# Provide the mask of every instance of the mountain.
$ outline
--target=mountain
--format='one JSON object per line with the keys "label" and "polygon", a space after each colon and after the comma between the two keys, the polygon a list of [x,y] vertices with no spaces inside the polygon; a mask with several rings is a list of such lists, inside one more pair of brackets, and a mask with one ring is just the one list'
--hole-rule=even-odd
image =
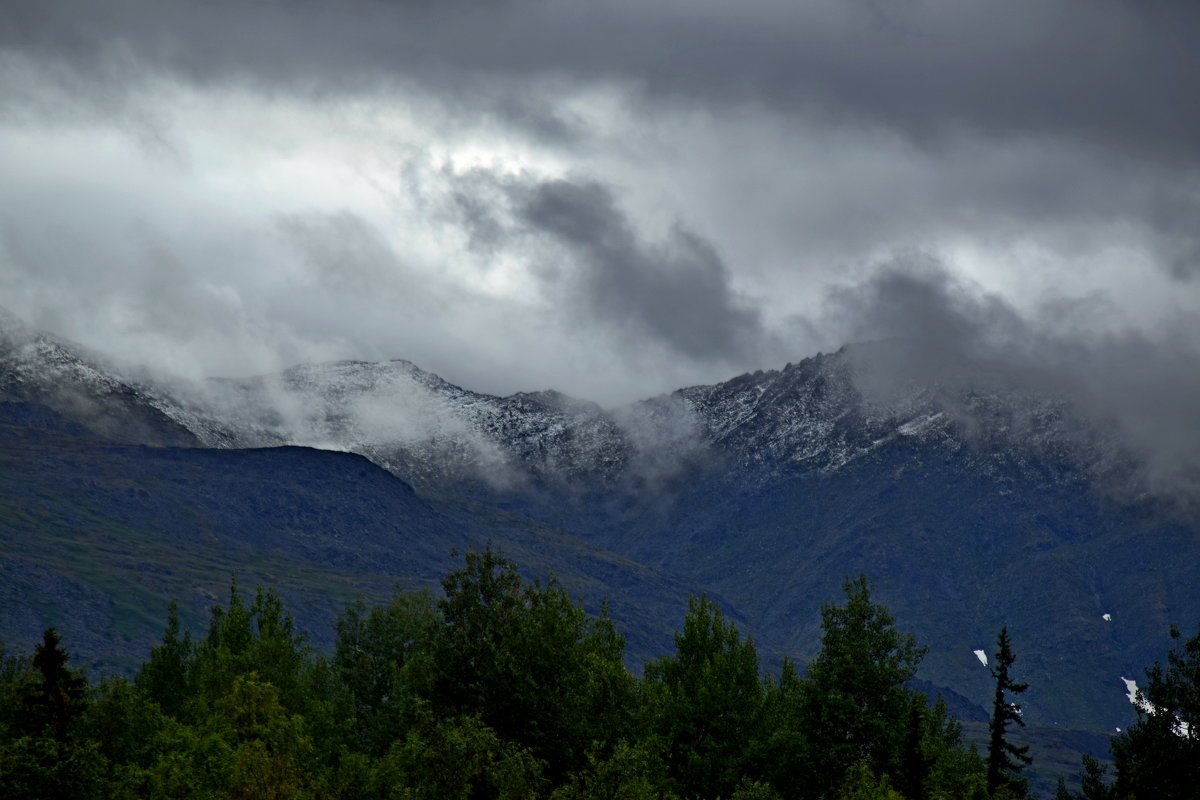
{"label": "mountain", "polygon": [[[343,581],[381,555],[343,563],[318,557],[315,543],[343,524],[309,525],[301,538],[255,539],[246,527],[289,515],[289,508],[369,506],[384,476],[407,489],[406,501],[344,546],[344,552],[370,552],[373,539],[388,541],[383,519],[411,519],[405,536],[418,539],[453,523],[481,539],[490,534],[536,570],[562,550],[580,565],[569,578],[590,598],[621,597],[646,653],[681,616],[667,595],[703,589],[718,595],[765,649],[808,658],[819,643],[820,604],[838,598],[843,577],[865,572],[900,623],[929,647],[920,678],[966,698],[959,714],[981,716],[990,696],[990,675],[972,651],[991,649],[1000,626],[1008,625],[1018,658],[1015,672],[1033,686],[1025,697],[1026,718],[1036,725],[1111,731],[1134,718],[1121,677],[1134,678],[1166,650],[1168,625],[1190,626],[1200,619],[1200,526],[1193,508],[1147,491],[1137,458],[1114,430],[1061,396],[985,363],[967,362],[920,343],[879,341],[609,410],[550,391],[495,397],[459,388],[407,362],[302,364],[277,375],[170,385],[113,376],[126,417],[155,421],[150,430],[178,431],[203,447],[152,451],[126,426],[123,450],[107,452],[103,475],[138,474],[152,496],[179,488],[155,475],[194,469],[207,497],[238,497],[227,515],[203,505],[205,520],[180,541],[198,542],[208,528],[222,530],[205,553],[225,552],[241,539],[274,556],[339,570]],[[289,478],[300,451],[324,464],[371,464],[371,491],[354,489],[355,469],[298,485]],[[422,580],[433,578],[433,551],[444,553],[459,540],[439,533],[431,543]],[[385,559],[371,577],[380,591],[389,571],[416,575],[414,567]],[[60,462],[41,468],[43,494],[64,480]],[[172,509],[195,507],[196,497],[183,491],[165,500]],[[115,498],[100,493],[89,511],[122,507]],[[137,528],[148,541],[170,514]],[[87,426],[87,415],[64,413],[62,419]]]}
{"label": "mountain", "polygon": [[51,335],[31,328],[9,312],[0,307],[0,398],[41,404],[99,434],[121,440],[160,445],[193,446],[200,443],[187,427],[177,422],[154,406],[148,396],[130,383],[115,377],[113,368],[101,357]]}
{"label": "mountain", "polygon": [[[1027,718],[1039,724],[1112,730],[1133,719],[1121,677],[1135,677],[1163,651],[1168,626],[1200,620],[1200,536],[1195,513],[1144,490],[1136,457],[1112,431],[1060,396],[1014,382],[983,364],[961,362],[913,343],[880,341],[713,385],[693,387],[610,411],[551,391],[496,397],[461,389],[407,362],[343,362],[295,367],[279,375],[210,382],[183,404],[158,403],[157,408],[212,446],[246,446],[288,442],[360,452],[429,496],[486,504],[554,525],[598,547],[718,592],[780,649],[806,659],[818,647],[820,603],[837,598],[843,577],[862,572],[874,579],[879,596],[929,648],[922,677],[985,702],[990,678],[972,651],[991,649],[998,628],[1009,625],[1028,682]],[[909,371],[913,363],[938,363],[937,370]]]}
{"label": "mountain", "polygon": [[120,669],[143,658],[162,633],[168,599],[179,599],[185,619],[202,631],[212,602],[223,602],[232,574],[247,591],[260,582],[276,586],[319,646],[331,646],[336,613],[354,599],[382,602],[394,588],[430,586],[458,563],[451,551],[484,547],[489,541],[515,560],[532,579],[553,574],[594,612],[606,600],[636,659],[669,650],[673,622],[682,618],[688,596],[699,588],[585,543],[540,522],[476,504],[419,497],[407,484],[359,455],[296,447],[238,450],[162,447],[121,443],[93,434],[43,405],[0,402],[0,640],[14,644],[35,641],[45,626],[53,623],[97,670]]}

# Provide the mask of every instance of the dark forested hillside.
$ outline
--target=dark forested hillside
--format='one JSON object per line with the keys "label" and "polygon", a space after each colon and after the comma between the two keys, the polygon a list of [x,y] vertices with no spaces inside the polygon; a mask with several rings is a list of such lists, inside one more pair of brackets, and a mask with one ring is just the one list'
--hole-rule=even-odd
{"label": "dark forested hillside", "polygon": [[0,403],[0,629],[4,641],[29,640],[50,623],[72,639],[75,652],[104,670],[130,664],[156,635],[167,599],[179,598],[185,618],[195,622],[234,572],[245,582],[266,581],[279,586],[305,627],[326,632],[338,608],[350,599],[384,597],[395,585],[416,586],[432,583],[450,562],[452,550],[481,546],[489,540],[540,572],[554,572],[572,592],[598,603],[606,597],[638,653],[659,651],[669,639],[669,619],[684,607],[690,587],[665,574],[587,545],[544,524],[492,508],[418,497],[407,484],[360,456],[298,447],[231,451],[129,445],[100,438],[41,405]]}

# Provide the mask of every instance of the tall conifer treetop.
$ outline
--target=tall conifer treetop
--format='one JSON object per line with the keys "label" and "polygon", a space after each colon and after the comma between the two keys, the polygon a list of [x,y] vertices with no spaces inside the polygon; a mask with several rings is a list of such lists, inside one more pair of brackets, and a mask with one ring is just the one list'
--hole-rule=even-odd
{"label": "tall conifer treetop", "polygon": [[1024,727],[1020,705],[1009,700],[1008,696],[1022,693],[1028,689],[1028,684],[1015,682],[1010,675],[1010,669],[1015,660],[1006,626],[999,633],[995,657],[995,666],[990,669],[996,683],[988,753],[987,779],[989,795],[993,797],[1003,787],[1007,787],[1011,795],[1024,796],[1025,792],[1024,782],[1017,776],[1022,768],[1032,763],[1032,757],[1028,755],[1029,745],[1015,745],[1008,740],[1008,726],[1014,722],[1020,727]]}

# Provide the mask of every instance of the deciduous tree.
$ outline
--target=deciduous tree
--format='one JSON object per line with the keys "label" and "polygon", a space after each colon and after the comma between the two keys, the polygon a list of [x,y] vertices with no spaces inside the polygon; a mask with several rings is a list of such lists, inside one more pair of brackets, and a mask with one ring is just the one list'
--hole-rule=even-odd
{"label": "deciduous tree", "polygon": [[625,733],[630,721],[634,681],[623,663],[624,641],[605,612],[592,618],[552,579],[545,585],[523,581],[513,562],[487,547],[483,552],[466,552],[464,567],[449,573],[442,581],[445,596],[438,604],[443,620],[435,638],[431,698],[439,716],[476,716],[501,738],[530,749],[535,757],[546,762],[552,781],[585,764],[594,741],[615,743]]}
{"label": "deciduous tree", "polygon": [[807,782],[826,793],[833,791],[851,767],[863,763],[874,775],[897,774],[902,763],[906,727],[912,710],[912,694],[905,684],[913,678],[925,651],[912,636],[896,630],[894,617],[871,599],[869,583],[863,575],[842,584],[847,599],[844,605],[827,604],[822,607],[822,647],[816,658],[809,664],[805,706],[808,729],[810,775]]}
{"label": "deciduous tree", "polygon": [[661,735],[669,774],[681,796],[727,796],[737,788],[748,760],[747,745],[755,739],[763,705],[763,689],[755,646],[751,639],[743,639],[733,624],[727,620],[716,605],[705,597],[692,597],[682,631],[675,634],[676,653],[647,664],[644,675],[655,704],[657,735]]}

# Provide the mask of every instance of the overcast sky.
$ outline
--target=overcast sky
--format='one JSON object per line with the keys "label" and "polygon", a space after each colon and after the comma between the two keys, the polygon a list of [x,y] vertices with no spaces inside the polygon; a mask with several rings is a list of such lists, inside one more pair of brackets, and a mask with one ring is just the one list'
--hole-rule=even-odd
{"label": "overcast sky", "polygon": [[1085,364],[1078,381],[1109,382],[1121,405],[1168,397],[1177,407],[1171,425],[1196,424],[1200,292],[1200,5],[1192,0],[754,0],[716,3],[705,0],[5,0],[0,20],[0,303],[29,322],[120,357],[191,376],[262,373],[302,360],[406,358],[467,388],[497,393],[548,387],[611,404],[796,360],[853,340],[904,334],[1035,358],[1043,369]]}

